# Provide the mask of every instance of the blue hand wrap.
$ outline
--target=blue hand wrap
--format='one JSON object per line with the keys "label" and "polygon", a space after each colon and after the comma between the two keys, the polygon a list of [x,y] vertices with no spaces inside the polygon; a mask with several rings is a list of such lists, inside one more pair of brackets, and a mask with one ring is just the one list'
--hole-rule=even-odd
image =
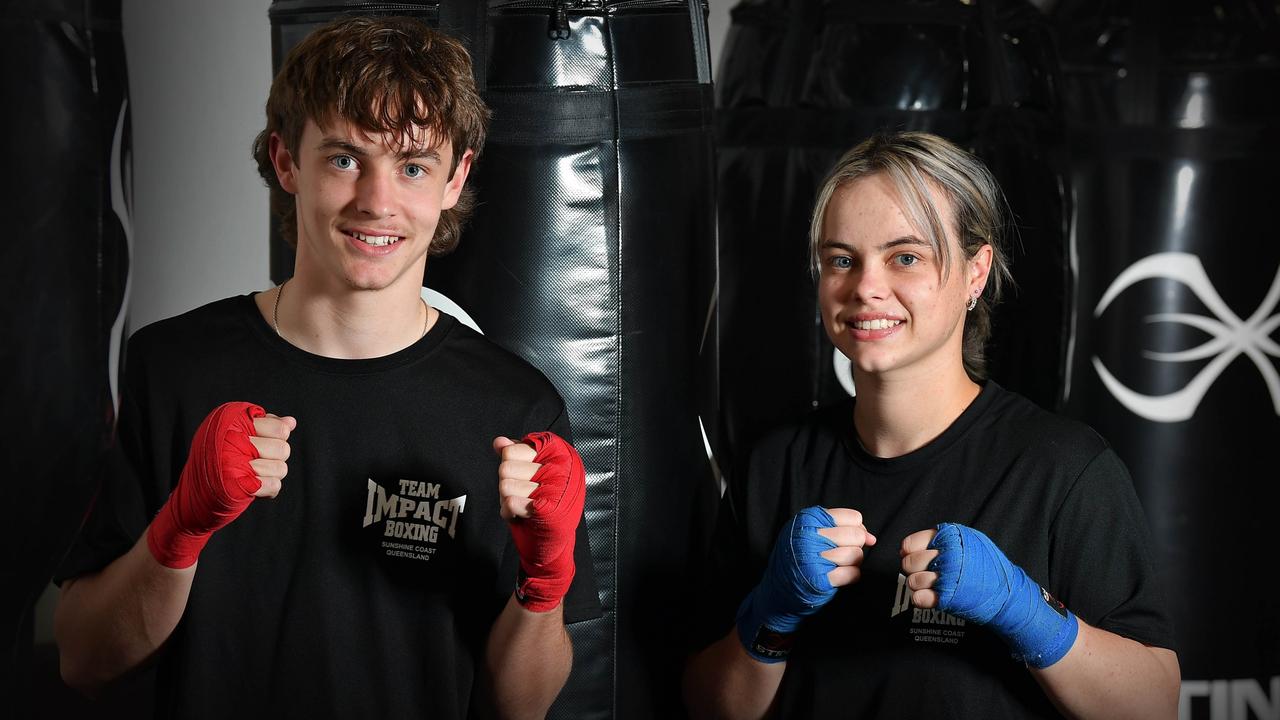
{"label": "blue hand wrap", "polygon": [[939,609],[990,628],[1011,646],[1015,658],[1034,668],[1045,668],[1060,660],[1072,647],[1078,632],[1078,621],[1074,615],[1030,578],[1021,568],[1010,562],[1000,549],[982,532],[960,524],[942,523],[929,547],[940,552],[927,568],[939,574],[933,589],[939,594]]}
{"label": "blue hand wrap", "polygon": [[739,638],[749,655],[762,662],[773,663],[785,661],[790,649],[790,634],[796,630],[803,618],[814,613],[833,597],[836,591],[827,578],[827,573],[836,567],[835,563],[821,556],[821,552],[837,547],[836,543],[818,533],[818,529],[835,527],[835,521],[825,509],[815,506],[802,510],[783,527],[775,544],[762,580],[744,599],[737,613],[737,629]]}

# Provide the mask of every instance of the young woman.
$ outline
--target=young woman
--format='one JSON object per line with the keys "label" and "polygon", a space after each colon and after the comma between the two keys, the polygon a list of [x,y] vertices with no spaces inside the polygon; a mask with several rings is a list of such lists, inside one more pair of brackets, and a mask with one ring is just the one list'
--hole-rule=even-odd
{"label": "young woman", "polygon": [[756,447],[745,472],[733,480],[722,512],[707,619],[709,645],[693,656],[686,671],[686,698],[695,715],[726,717],[1040,717],[1173,717],[1178,704],[1179,668],[1153,567],[1148,529],[1126,470],[1106,442],[1086,426],[1051,414],[983,377],[982,348],[989,334],[989,312],[1008,273],[1001,240],[1003,196],[979,160],[942,139],[922,132],[870,138],[840,159],[818,195],[810,236],[824,326],[835,346],[851,360],[857,396],[770,435]]}

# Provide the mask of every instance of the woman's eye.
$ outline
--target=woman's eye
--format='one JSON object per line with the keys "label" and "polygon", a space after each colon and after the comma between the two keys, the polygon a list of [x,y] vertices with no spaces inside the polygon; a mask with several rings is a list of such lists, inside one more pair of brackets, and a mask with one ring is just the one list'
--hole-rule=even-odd
{"label": "woman's eye", "polygon": [[852,259],[847,256],[835,256],[830,259],[829,262],[832,267],[836,269],[848,269],[852,267]]}
{"label": "woman's eye", "polygon": [[422,166],[416,165],[407,165],[404,169],[405,176],[414,179],[421,177],[427,173]]}
{"label": "woman's eye", "polygon": [[333,166],[341,170],[347,170],[352,169],[355,165],[354,158],[348,155],[338,155],[333,157],[330,161]]}
{"label": "woman's eye", "polygon": [[902,266],[911,266],[917,263],[919,259],[916,256],[908,254],[902,254],[895,257],[895,261]]}

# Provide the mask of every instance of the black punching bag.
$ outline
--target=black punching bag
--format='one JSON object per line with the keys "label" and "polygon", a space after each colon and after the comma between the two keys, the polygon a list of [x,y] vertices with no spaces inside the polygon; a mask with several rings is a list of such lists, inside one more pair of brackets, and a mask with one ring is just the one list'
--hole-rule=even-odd
{"label": "black punching bag", "polygon": [[1051,409],[1059,405],[1065,366],[1069,276],[1066,248],[1066,161],[1056,84],[1057,65],[1046,20],[1033,6],[1019,0],[915,0],[891,3],[850,0],[746,0],[734,8],[718,81],[719,199],[723,431],[736,465],[762,432],[852,391],[847,361],[833,349],[821,325],[808,258],[808,222],[819,184],[841,154],[878,130],[927,130],[971,149],[989,165],[1010,200],[1019,232],[1009,252],[1016,286],[995,310],[993,339],[988,354],[990,377]]}
{"label": "black punching bag", "polygon": [[4,378],[0,455],[6,509],[0,577],[3,625],[0,705],[22,716],[32,649],[32,609],[82,521],[95,490],[94,465],[112,435],[129,266],[130,142],[120,0],[13,0],[0,3],[0,100],[5,108],[5,184],[0,203],[12,236],[3,244],[0,283],[4,310],[0,341],[0,377]]}
{"label": "black punching bag", "polygon": [[1076,242],[1079,268],[1069,412],[1089,422],[1110,441],[1129,467],[1153,530],[1158,564],[1165,571],[1183,676],[1181,717],[1218,720],[1280,717],[1280,604],[1268,566],[1280,490],[1273,444],[1280,439],[1280,246],[1274,230],[1280,151],[1280,19],[1274,2],[1134,2],[1063,2],[1054,13],[1063,58],[1064,102],[1068,110],[1077,201]]}
{"label": "black punching bag", "polygon": [[[574,671],[550,714],[552,718],[675,717],[682,713],[678,690],[685,645],[679,634],[691,559],[715,505],[715,490],[699,420],[714,421],[716,325],[714,313],[715,247],[710,77],[704,3],[684,0],[607,0],[591,2],[502,0],[450,4],[447,0],[419,15],[464,39],[473,53],[478,83],[493,112],[488,142],[469,182],[477,193],[477,209],[453,255],[429,260],[425,294],[434,305],[471,323],[545,372],[567,401],[575,441],[587,469],[586,519],[604,617],[568,627],[575,649]],[[276,2],[272,9],[277,64],[299,33],[294,21],[318,22],[296,2]],[[272,277],[283,278],[289,271],[276,265]],[[469,14],[455,4],[486,10]]]}

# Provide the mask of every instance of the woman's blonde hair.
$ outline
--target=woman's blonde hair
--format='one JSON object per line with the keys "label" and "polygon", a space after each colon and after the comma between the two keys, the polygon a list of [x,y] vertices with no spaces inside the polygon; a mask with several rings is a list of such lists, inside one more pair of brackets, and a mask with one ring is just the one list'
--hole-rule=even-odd
{"label": "woman's blonde hair", "polygon": [[836,190],[863,177],[880,174],[887,178],[897,191],[906,218],[932,247],[940,262],[944,281],[951,270],[954,260],[945,230],[947,218],[943,218],[931,200],[931,190],[942,193],[949,201],[956,215],[950,219],[966,261],[972,258],[985,244],[992,247],[992,262],[988,280],[975,308],[966,317],[963,342],[963,359],[966,372],[975,380],[985,377],[985,345],[991,333],[991,309],[999,302],[1004,284],[1011,281],[1004,241],[1007,202],[989,170],[979,159],[943,138],[928,133],[914,131],[878,134],[862,142],[842,156],[826,178],[818,194],[810,226],[810,262],[816,277],[821,271],[819,254],[824,214]]}

